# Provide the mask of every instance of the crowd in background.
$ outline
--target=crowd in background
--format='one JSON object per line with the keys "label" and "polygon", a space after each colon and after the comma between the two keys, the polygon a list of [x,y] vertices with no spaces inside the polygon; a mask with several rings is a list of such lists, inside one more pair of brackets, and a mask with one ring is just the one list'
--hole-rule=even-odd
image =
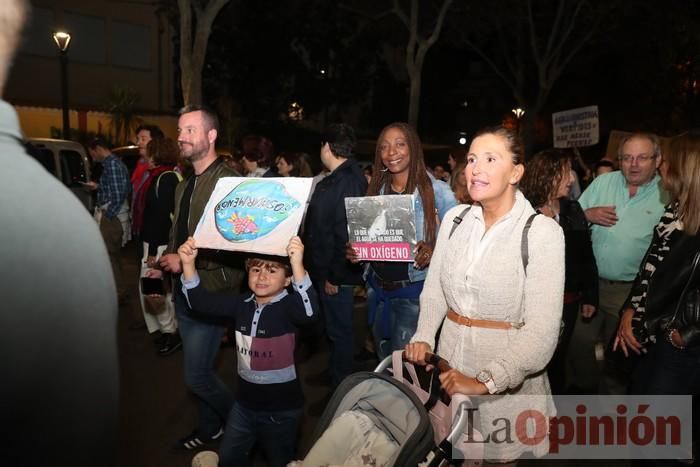
{"label": "crowd in background", "polygon": [[[639,377],[627,355],[638,354],[647,343],[630,330],[634,323],[655,341],[657,331],[646,330],[644,316],[649,280],[639,262],[654,260],[646,248],[670,240],[659,219],[679,230],[679,220],[681,200],[690,203],[677,184],[694,183],[665,171],[668,161],[655,134],[637,133],[624,137],[619,146],[616,160],[601,159],[590,170],[577,152],[550,148],[526,158],[519,135],[504,127],[493,127],[477,134],[469,148],[458,148],[446,154],[446,164],[427,165],[416,129],[404,123],[391,123],[378,135],[374,161],[363,168],[356,160],[354,130],[343,124],[329,126],[321,138],[321,172],[313,174],[314,156],[304,153],[279,151],[268,137],[249,135],[242,139],[240,153],[218,156],[214,151],[217,123],[211,111],[200,107],[180,114],[178,146],[155,127],[141,126],[136,134],[143,157],[116,204],[131,199],[131,235],[140,242],[141,278],[172,276],[174,284],[164,292],[164,301],[141,289],[141,303],[148,332],[157,336],[158,354],[170,355],[184,347],[185,382],[200,402],[200,424],[179,443],[184,449],[200,449],[224,437],[222,460],[231,459],[231,439],[223,432],[235,397],[217,378],[212,363],[224,334],[224,323],[202,315],[184,300],[177,274],[182,270],[175,250],[191,235],[215,180],[222,176],[273,177],[313,177],[313,184],[300,234],[305,244],[304,261],[319,304],[320,322],[308,322],[297,330],[297,345],[308,354],[317,350],[322,339],[328,342],[329,358],[326,369],[306,381],[334,388],[354,370],[358,352],[382,358],[397,350],[407,349],[408,358],[424,364],[423,354],[437,348],[456,368],[440,378],[448,393],[481,394],[515,391],[524,394],[623,394]],[[361,262],[349,244],[344,204],[345,197],[412,193],[415,206],[417,238],[413,262]],[[249,271],[229,254],[212,255],[196,269],[205,278],[213,271],[231,269],[225,281],[205,284],[210,290],[246,290],[243,278]],[[353,348],[352,306],[360,296],[367,299],[369,335],[365,349]],[[684,339],[693,339],[695,323],[684,322],[684,328],[663,328],[672,347],[694,355]],[[492,458],[517,460],[523,452],[490,453]],[[319,415],[329,398],[310,409]],[[204,116],[190,124],[182,120],[193,114]],[[495,405],[493,416],[508,407]],[[110,161],[108,151],[96,158]],[[99,149],[106,145],[99,141],[90,144]],[[202,153],[211,160],[202,165]],[[106,164],[102,177],[110,177]]]}
{"label": "crowd in background", "polygon": [[[673,137],[665,145],[652,133],[632,133],[621,140],[614,160],[602,159],[589,171],[578,155],[553,149],[526,155],[519,135],[504,127],[486,128],[475,135],[468,149],[446,153],[447,165],[427,166],[418,132],[407,123],[390,123],[379,133],[372,163],[363,169],[355,159],[356,136],[346,124],[330,125],[321,136],[319,156],[325,170],[315,175],[309,170],[317,156],[278,151],[267,136],[246,135],[240,155],[221,157],[215,151],[219,128],[217,116],[205,106],[189,105],[179,111],[177,139],[168,139],[157,127],[145,125],[136,130],[141,159],[131,174],[102,137],[86,144],[91,157],[102,166],[98,179],[83,183],[97,198],[93,220],[76,197],[26,153],[15,108],[0,100],[0,151],[4,157],[0,256],[7,271],[0,286],[8,307],[2,318],[0,347],[10,376],[2,382],[4,436],[12,445],[2,454],[6,465],[115,465],[120,386],[116,328],[119,305],[129,300],[126,283],[138,280],[142,316],[132,329],[145,329],[155,337],[158,355],[183,358],[183,382],[197,400],[198,426],[179,441],[180,448],[195,451],[220,445],[220,466],[247,466],[250,448],[259,441],[270,466],[282,466],[296,457],[296,440],[304,407],[293,347],[329,340],[328,369],[315,380],[332,388],[353,370],[354,347],[348,317],[357,294],[366,296],[374,353],[379,357],[404,349],[409,360],[425,365],[427,352],[439,351],[453,366],[438,377],[447,394],[498,395],[481,406],[481,424],[512,413],[512,394],[538,395],[539,413],[552,415],[551,394],[698,394],[700,380],[700,132],[692,130]],[[242,175],[253,177],[311,177],[315,180],[302,229],[287,245],[287,258],[258,258],[197,248],[192,235],[219,178]],[[343,200],[348,196],[412,194],[416,215],[417,241],[412,262],[360,261],[349,242]],[[0,11],[0,89],[5,81],[27,14],[27,3],[9,0]],[[239,383],[235,394],[219,379],[214,363],[228,326],[233,326]],[[484,465],[514,465],[525,450],[544,455],[547,445],[528,446],[487,446]],[[140,277],[126,277],[121,268],[122,247],[130,240],[136,241]],[[682,462],[668,459],[649,464],[672,465]]]}

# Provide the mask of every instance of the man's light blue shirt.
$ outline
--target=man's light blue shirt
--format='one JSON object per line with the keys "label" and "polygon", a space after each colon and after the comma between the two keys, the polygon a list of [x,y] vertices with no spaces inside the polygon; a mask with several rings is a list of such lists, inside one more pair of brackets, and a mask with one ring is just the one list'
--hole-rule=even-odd
{"label": "man's light blue shirt", "polygon": [[627,183],[621,171],[616,171],[598,176],[577,200],[583,209],[604,206],[615,206],[618,221],[615,225],[608,227],[592,224],[591,237],[600,278],[621,281],[632,281],[635,277],[642,259],[651,241],[653,231],[664,211],[664,207],[668,200],[668,195],[661,187],[661,178],[657,175],[648,183],[638,187],[636,194],[630,198]]}

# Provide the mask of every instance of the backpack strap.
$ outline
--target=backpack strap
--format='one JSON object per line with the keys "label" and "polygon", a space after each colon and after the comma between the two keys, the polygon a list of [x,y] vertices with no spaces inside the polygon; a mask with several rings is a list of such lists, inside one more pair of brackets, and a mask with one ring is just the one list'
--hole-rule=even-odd
{"label": "backpack strap", "polygon": [[453,224],[449,235],[448,238],[452,238],[451,237],[456,229],[462,221],[467,212],[471,209],[471,205],[468,205],[460,214],[453,219]]}
{"label": "backpack strap", "polygon": [[[522,232],[521,245],[521,257],[524,271],[526,275],[529,258],[528,233],[536,216],[540,214],[539,212],[535,212],[527,220]],[[471,205],[469,205],[457,216],[453,219],[453,223],[448,239],[452,236],[457,227],[461,224],[466,213],[471,209]]]}
{"label": "backpack strap", "polygon": [[522,232],[521,245],[521,255],[523,268],[527,276],[527,268],[529,260],[528,235],[528,233],[531,227],[535,217],[540,213],[535,211],[527,220]]}
{"label": "backpack strap", "polygon": [[160,197],[159,196],[158,193],[160,181],[162,176],[169,173],[174,173],[178,179],[178,183],[182,181],[183,179],[182,175],[178,172],[173,170],[169,171],[165,171],[160,174],[157,179],[156,184],[156,198]]}

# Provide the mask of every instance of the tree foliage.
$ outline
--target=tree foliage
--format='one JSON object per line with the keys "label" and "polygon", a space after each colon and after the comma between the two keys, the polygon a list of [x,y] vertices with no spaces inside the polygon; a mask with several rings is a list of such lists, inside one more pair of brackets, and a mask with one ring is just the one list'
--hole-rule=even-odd
{"label": "tree foliage", "polygon": [[132,132],[142,121],[137,115],[137,107],[141,97],[132,89],[126,86],[116,86],[110,90],[107,103],[107,111],[110,115],[110,125],[111,141],[115,144],[122,144],[126,143]]}

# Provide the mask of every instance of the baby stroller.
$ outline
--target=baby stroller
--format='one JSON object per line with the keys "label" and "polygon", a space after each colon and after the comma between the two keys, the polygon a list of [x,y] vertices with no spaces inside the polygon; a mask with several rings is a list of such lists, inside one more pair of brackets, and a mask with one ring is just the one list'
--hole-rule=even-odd
{"label": "baby stroller", "polygon": [[[399,351],[383,360],[373,372],[358,372],[347,377],[336,389],[318,423],[313,438],[314,444],[304,460],[293,464],[298,467],[339,466],[407,466],[480,465],[483,452],[480,434],[472,429],[469,433],[472,443],[463,443],[467,429],[469,400],[466,396],[449,398],[443,391],[437,378],[438,372],[450,370],[447,362],[436,355],[430,355],[429,362],[434,368],[428,372],[421,366],[415,366],[403,359],[403,352]],[[479,460],[460,464],[466,457]],[[459,443],[461,454],[453,449]],[[469,446],[469,452],[464,453],[464,445]]]}

